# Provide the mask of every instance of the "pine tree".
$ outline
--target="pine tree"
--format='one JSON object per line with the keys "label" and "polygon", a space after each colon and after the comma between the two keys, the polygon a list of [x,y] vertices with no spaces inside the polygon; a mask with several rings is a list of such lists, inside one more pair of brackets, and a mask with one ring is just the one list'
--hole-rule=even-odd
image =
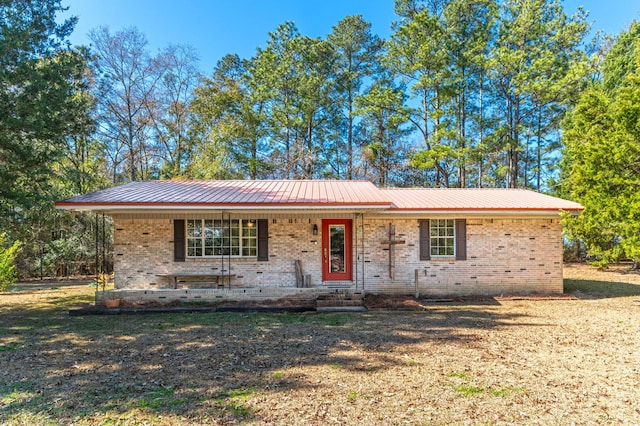
{"label": "pine tree", "polygon": [[86,98],[80,95],[84,88],[85,55],[79,50],[69,48],[67,40],[76,22],[74,17],[58,23],[56,15],[65,10],[58,0],[6,0],[0,6],[0,102],[0,208],[0,223],[18,218],[29,209],[52,197],[50,180],[53,170],[52,165],[64,155],[67,138],[72,137],[83,131],[90,120],[87,111],[90,105]]}
{"label": "pine tree", "polygon": [[346,179],[354,179],[355,142],[358,137],[355,133],[357,116],[355,110],[356,97],[360,94],[365,80],[380,72],[380,56],[382,49],[382,40],[376,35],[371,33],[371,24],[365,21],[360,15],[346,17],[337,24],[327,38],[329,45],[335,54],[335,60],[332,68],[335,80],[335,100],[342,105],[343,114],[345,119],[344,127],[346,128]]}
{"label": "pine tree", "polygon": [[[637,37],[629,45],[629,35],[638,33],[640,25],[634,21],[627,32],[622,33],[606,57],[602,82],[596,82],[583,93],[575,107],[563,122],[564,144],[560,193],[583,204],[586,210],[577,218],[566,218],[570,238],[584,242],[590,254],[597,257],[603,265],[624,258],[633,259],[636,268],[640,259],[640,196],[637,189],[640,184],[640,71],[640,42]],[[625,57],[631,59],[631,65],[625,65],[624,69],[610,64],[623,64]]]}

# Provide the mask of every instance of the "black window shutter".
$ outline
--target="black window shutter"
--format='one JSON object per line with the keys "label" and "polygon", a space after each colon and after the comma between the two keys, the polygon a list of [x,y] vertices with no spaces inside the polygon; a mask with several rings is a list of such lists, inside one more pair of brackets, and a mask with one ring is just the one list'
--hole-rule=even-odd
{"label": "black window shutter", "polygon": [[467,260],[466,237],[466,219],[455,219],[455,228],[456,250],[456,260]]}
{"label": "black window shutter", "polygon": [[258,229],[257,232],[257,261],[268,261],[268,219],[258,219],[257,222]]}
{"label": "black window shutter", "polygon": [[419,236],[420,248],[420,260],[430,260],[430,220],[419,220],[420,228]]}
{"label": "black window shutter", "polygon": [[176,219],[174,222],[174,261],[179,262],[185,262],[185,250],[186,246],[185,241],[185,220],[180,219]]}

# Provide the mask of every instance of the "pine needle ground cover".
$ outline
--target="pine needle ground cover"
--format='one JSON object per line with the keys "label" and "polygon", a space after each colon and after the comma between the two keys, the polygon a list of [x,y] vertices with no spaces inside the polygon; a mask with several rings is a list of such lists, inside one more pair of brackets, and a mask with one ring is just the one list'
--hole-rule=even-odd
{"label": "pine needle ground cover", "polygon": [[423,303],[424,310],[371,310],[365,313],[303,314],[254,314],[228,313],[69,317],[68,309],[93,302],[93,288],[81,283],[26,283],[0,294],[0,424],[75,425],[114,424],[312,424],[582,424],[639,423],[640,412],[640,276],[623,268],[600,272],[587,266],[566,266],[566,292],[577,297],[563,300],[511,300],[503,298],[461,303]]}

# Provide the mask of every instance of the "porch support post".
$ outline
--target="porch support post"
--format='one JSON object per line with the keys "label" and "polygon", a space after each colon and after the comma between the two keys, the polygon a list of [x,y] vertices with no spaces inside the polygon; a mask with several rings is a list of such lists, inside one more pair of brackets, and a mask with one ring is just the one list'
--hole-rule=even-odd
{"label": "porch support post", "polygon": [[362,289],[364,293],[365,287],[365,234],[364,213],[360,213],[361,225],[361,243],[362,251],[361,249],[362,255],[361,253],[362,259],[362,269],[361,273],[362,277]]}
{"label": "porch support post", "polygon": [[[231,256],[232,246],[231,223],[231,213],[227,211],[227,220],[228,234],[229,248],[227,271],[228,269],[227,278],[228,288],[231,289]],[[239,238],[241,238],[240,234],[239,233]],[[224,277],[224,273],[223,272],[223,277]],[[223,279],[223,284],[224,282],[224,278]]]}
{"label": "porch support post", "polygon": [[99,270],[99,225],[98,214],[96,211],[95,216],[95,270],[96,280],[98,279],[100,271]]}
{"label": "porch support post", "polygon": [[221,214],[221,224],[223,228],[223,232],[221,240],[221,250],[220,254],[221,262],[221,269],[220,271],[221,275],[220,279],[223,286],[224,286],[224,223],[225,225],[224,218],[224,211],[222,211]]}
{"label": "porch support post", "polygon": [[354,222],[355,238],[353,242],[352,240],[352,245],[355,241],[355,263],[354,261],[355,267],[355,288],[357,291],[358,285],[359,272],[358,263],[358,253],[359,255],[358,248],[358,218],[359,214],[356,213],[354,216]]}
{"label": "porch support post", "polygon": [[108,273],[106,265],[106,228],[105,215],[103,212],[102,217],[102,265],[101,269],[103,273]]}

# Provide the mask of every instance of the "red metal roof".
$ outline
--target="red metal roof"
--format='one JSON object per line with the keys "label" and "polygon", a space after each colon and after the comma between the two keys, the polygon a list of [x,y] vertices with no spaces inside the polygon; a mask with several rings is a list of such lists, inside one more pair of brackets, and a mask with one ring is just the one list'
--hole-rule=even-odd
{"label": "red metal roof", "polygon": [[174,209],[199,207],[206,208],[248,208],[269,210],[295,208],[334,209],[338,208],[373,209],[394,212],[439,211],[556,211],[560,210],[577,211],[584,209],[580,204],[522,189],[379,189],[367,181],[309,180],[241,180],[209,181],[138,181],[57,202],[58,207],[68,209],[111,210],[143,208]]}
{"label": "red metal roof", "polygon": [[226,180],[224,181],[138,181],[80,196],[56,203],[60,207],[75,205],[80,206],[107,205],[154,205],[177,206],[181,205],[222,206],[262,206],[267,207],[301,205],[364,206],[363,205],[388,207],[391,203],[383,197],[378,189],[368,181],[306,180]]}
{"label": "red metal roof", "polygon": [[580,204],[562,199],[523,189],[483,189],[459,189],[455,188],[439,189],[380,189],[384,197],[392,202],[391,210],[537,210],[559,210],[576,211],[584,209]]}

